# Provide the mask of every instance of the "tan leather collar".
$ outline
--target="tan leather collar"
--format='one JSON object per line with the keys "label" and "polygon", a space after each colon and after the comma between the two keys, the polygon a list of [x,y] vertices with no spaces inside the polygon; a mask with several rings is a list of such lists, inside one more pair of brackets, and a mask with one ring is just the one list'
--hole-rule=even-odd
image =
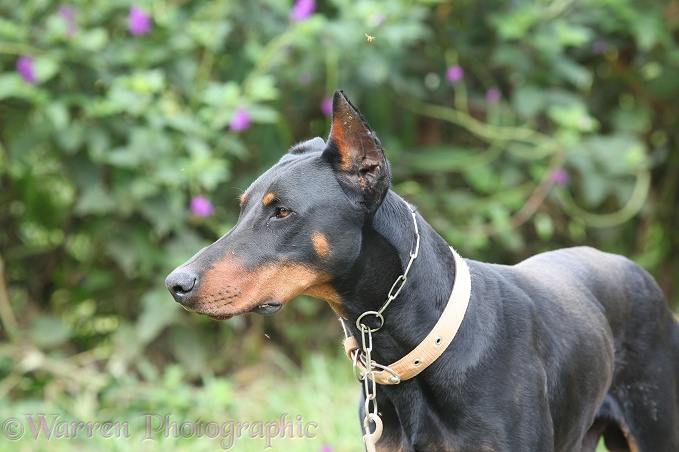
{"label": "tan leather collar", "polygon": [[[397,384],[401,381],[413,378],[434,362],[449,346],[458,331],[466,312],[471,294],[471,278],[468,266],[455,250],[450,247],[455,259],[456,273],[451,295],[445,308],[435,326],[419,345],[404,357],[388,366],[377,365],[373,362],[373,372],[374,378],[377,383],[386,385]],[[346,326],[342,323],[345,334],[344,348],[348,358],[353,362],[356,353],[360,353],[360,348],[356,339],[348,334]],[[358,356],[356,361],[362,375],[366,374],[365,364]],[[384,369],[389,368],[392,372]],[[398,377],[394,379],[394,374]]]}

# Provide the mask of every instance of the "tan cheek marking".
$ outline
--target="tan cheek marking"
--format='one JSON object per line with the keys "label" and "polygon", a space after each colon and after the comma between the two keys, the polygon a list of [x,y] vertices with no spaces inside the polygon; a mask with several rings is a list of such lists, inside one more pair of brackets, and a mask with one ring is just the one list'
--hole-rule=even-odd
{"label": "tan cheek marking", "polygon": [[345,318],[341,297],[329,283],[324,283],[311,287],[301,293],[308,296],[325,300],[336,313],[341,317]]}
{"label": "tan cheek marking", "polygon": [[321,258],[327,258],[330,253],[330,246],[326,236],[318,231],[315,231],[312,236],[312,241],[314,249],[317,255]]}
{"label": "tan cheek marking", "polygon": [[241,205],[244,204],[245,201],[247,197],[247,192],[243,192],[240,198],[240,203]]}
{"label": "tan cheek marking", "polygon": [[329,279],[326,275],[304,266],[292,264],[265,267],[252,271],[245,270],[243,266],[235,260],[230,259],[215,263],[212,268],[205,272],[199,288],[199,295],[201,299],[194,308],[199,312],[220,315],[236,315],[250,310],[256,306],[270,300],[274,300],[286,303],[297,295],[303,294],[326,300],[337,313],[342,315],[341,298],[328,283]]}
{"label": "tan cheek marking", "polygon": [[269,192],[263,197],[262,202],[265,206],[270,204],[275,199],[275,195],[273,192]]}

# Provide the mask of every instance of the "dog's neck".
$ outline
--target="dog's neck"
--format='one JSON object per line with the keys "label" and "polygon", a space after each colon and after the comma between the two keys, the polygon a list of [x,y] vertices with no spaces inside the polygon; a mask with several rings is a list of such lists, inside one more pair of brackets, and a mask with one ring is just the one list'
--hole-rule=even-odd
{"label": "dog's neck", "polygon": [[[401,292],[384,311],[384,326],[373,335],[374,356],[377,361],[387,364],[400,358],[417,345],[435,325],[450,296],[455,275],[454,259],[447,244],[421,217],[416,215],[420,237],[420,249]],[[361,253],[352,268],[335,283],[343,298],[342,303],[347,324],[353,336],[360,337],[355,323],[357,318],[366,311],[377,311],[383,306],[395,281],[404,271],[415,245],[416,237],[410,206],[396,194],[390,191],[374,218],[363,230]]]}

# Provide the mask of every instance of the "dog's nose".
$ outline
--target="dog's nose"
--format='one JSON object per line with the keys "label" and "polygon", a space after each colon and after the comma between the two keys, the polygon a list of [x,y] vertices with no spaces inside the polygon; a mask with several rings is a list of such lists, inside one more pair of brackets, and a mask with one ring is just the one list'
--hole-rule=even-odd
{"label": "dog's nose", "polygon": [[192,291],[197,285],[198,277],[195,273],[185,269],[178,269],[169,274],[165,281],[166,286],[175,300],[181,304],[185,304],[190,297]]}

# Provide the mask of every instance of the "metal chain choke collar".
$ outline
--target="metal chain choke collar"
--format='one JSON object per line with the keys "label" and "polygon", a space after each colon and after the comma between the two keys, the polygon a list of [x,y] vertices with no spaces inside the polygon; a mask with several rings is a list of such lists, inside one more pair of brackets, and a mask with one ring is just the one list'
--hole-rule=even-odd
{"label": "metal chain choke collar", "polygon": [[[365,396],[365,416],[363,422],[364,433],[363,440],[366,445],[368,452],[374,452],[375,445],[381,436],[383,427],[382,421],[379,415],[376,397],[376,382],[374,376],[374,369],[382,369],[390,372],[396,383],[400,380],[399,376],[391,369],[372,360],[372,334],[384,326],[383,313],[390,304],[400,293],[407,281],[407,277],[414,261],[418,257],[420,242],[420,235],[415,211],[410,209],[414,221],[416,241],[414,249],[410,254],[410,259],[403,274],[398,277],[393,284],[383,305],[378,311],[366,311],[357,318],[356,325],[361,334],[361,351],[363,356],[359,357],[358,349],[353,358],[353,369],[356,380],[363,383]],[[363,323],[363,319],[370,315],[374,316],[379,322],[378,326],[372,328]],[[358,359],[365,360],[364,366],[366,370],[363,375],[358,365]],[[371,422],[375,424],[375,430],[371,434],[370,427]]]}

